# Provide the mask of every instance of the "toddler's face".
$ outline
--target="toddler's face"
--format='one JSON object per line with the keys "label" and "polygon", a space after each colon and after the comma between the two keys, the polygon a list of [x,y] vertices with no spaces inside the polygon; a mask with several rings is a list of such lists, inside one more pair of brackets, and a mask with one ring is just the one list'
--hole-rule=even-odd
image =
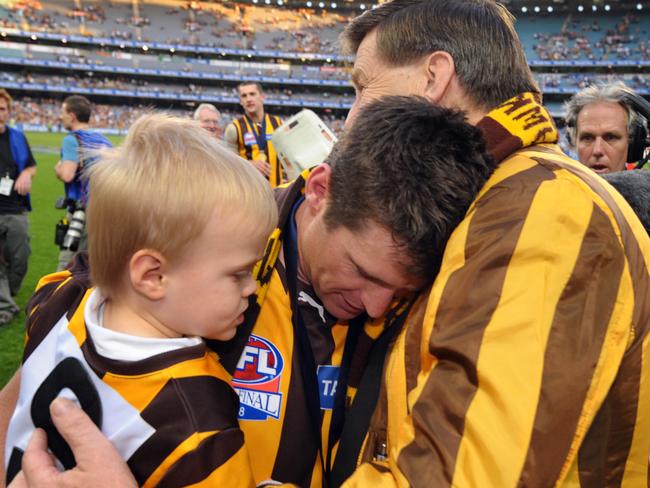
{"label": "toddler's face", "polygon": [[236,327],[242,323],[244,312],[248,305],[248,297],[256,291],[256,282],[251,273],[253,267],[260,258],[266,243],[266,236],[260,236],[256,230],[243,230],[244,226],[234,218],[223,218],[215,212],[201,235],[191,243],[175,263],[170,266],[168,276],[169,284],[161,311],[164,315],[159,318],[168,328],[184,335],[196,335],[211,339],[228,340],[235,335]]}

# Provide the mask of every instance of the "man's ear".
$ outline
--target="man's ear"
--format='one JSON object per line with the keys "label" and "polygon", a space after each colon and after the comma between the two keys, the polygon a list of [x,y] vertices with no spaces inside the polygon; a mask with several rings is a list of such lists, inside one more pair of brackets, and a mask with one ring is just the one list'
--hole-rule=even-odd
{"label": "man's ear", "polygon": [[332,170],[329,164],[324,163],[312,170],[305,186],[305,202],[311,213],[315,214],[321,211],[326,206],[329,195],[330,180]]}
{"label": "man's ear", "polygon": [[453,84],[453,81],[456,76],[455,65],[454,61],[451,55],[444,51],[436,51],[427,56],[425,61],[425,65],[427,80],[427,84],[424,95],[428,100],[438,105],[442,105],[442,101],[448,93]]}
{"label": "man's ear", "polygon": [[164,298],[167,284],[166,269],[167,263],[165,259],[159,252],[149,249],[140,249],[131,258],[129,262],[129,277],[134,290],[150,300],[159,300]]}

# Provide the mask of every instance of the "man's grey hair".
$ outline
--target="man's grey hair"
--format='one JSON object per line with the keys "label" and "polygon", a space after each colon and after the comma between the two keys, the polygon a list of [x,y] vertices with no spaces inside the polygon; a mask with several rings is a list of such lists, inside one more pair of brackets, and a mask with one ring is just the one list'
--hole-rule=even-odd
{"label": "man's grey hair", "polygon": [[596,84],[588,87],[575,94],[564,106],[565,112],[565,120],[567,128],[569,142],[575,147],[577,143],[577,121],[579,114],[584,107],[590,104],[600,102],[608,102],[620,104],[626,111],[628,115],[627,131],[630,136],[634,127],[638,124],[643,124],[645,127],[645,120],[637,112],[629,101],[630,97],[635,95],[633,91],[622,82],[617,82],[610,84]]}
{"label": "man's grey hair", "polygon": [[221,114],[219,110],[212,104],[207,103],[203,103],[198,106],[194,112],[193,117],[194,120],[199,120],[200,116],[200,112],[205,109],[209,110],[217,114],[218,117],[221,118]]}

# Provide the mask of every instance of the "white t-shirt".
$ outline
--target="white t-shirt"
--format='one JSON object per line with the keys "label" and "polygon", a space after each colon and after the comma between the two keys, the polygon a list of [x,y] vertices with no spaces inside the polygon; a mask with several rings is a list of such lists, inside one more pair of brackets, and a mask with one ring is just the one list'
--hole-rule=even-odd
{"label": "white t-shirt", "polygon": [[140,337],[114,331],[103,327],[103,318],[105,301],[99,290],[95,288],[88,298],[84,312],[84,317],[87,330],[97,351],[100,355],[113,360],[132,361],[139,361],[155,355],[187,347],[195,346],[203,341],[200,337],[163,338],[156,338]]}

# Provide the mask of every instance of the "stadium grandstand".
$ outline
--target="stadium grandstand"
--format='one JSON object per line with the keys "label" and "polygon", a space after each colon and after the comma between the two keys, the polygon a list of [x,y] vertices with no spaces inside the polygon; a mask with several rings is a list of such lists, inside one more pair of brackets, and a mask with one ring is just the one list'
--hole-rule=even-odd
{"label": "stadium grandstand", "polygon": [[[201,102],[214,103],[230,117],[239,111],[236,85],[244,80],[261,82],[265,87],[267,103],[275,113],[287,115],[307,107],[324,116],[337,132],[341,128],[343,119],[355,96],[349,81],[349,60],[338,53],[337,38],[349,19],[374,6],[369,3],[302,0],[252,0],[244,2],[181,2],[174,0],[138,0],[101,2],[86,0],[26,0],[5,3],[0,9],[0,62],[3,66],[0,84],[19,97],[30,96],[29,104],[39,106],[38,122],[57,128],[57,109],[57,101],[72,93],[84,94],[103,107],[102,112],[115,114],[97,121],[99,126],[125,130],[132,115],[148,107],[188,112]],[[554,118],[562,118],[562,101],[591,83],[621,80],[642,95],[650,96],[650,3],[594,0],[590,1],[555,0],[549,2],[513,1],[505,2],[517,19],[517,29]]]}

